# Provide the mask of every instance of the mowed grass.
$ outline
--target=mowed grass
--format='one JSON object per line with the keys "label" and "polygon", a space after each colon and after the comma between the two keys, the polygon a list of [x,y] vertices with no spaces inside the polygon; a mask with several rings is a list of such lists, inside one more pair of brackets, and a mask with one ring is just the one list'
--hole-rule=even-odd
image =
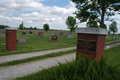
{"label": "mowed grass", "polygon": [[[50,38],[52,35],[51,31],[50,33],[49,31],[46,36],[44,31],[43,36],[43,38],[37,38],[38,36],[38,34],[29,34],[29,32],[25,35],[29,35],[31,37],[27,37],[23,36],[21,32],[17,33],[17,39],[22,38],[27,38],[27,39],[29,43],[27,44],[17,44],[17,51],[11,52],[6,51],[6,46],[0,46],[0,56],[10,55],[15,54],[19,54],[31,52],[42,51],[54,49],[64,48],[77,46],[76,45],[77,40],[77,36],[74,32],[74,34],[70,34],[67,36],[72,35],[73,37],[73,39],[68,39],[68,37],[59,37],[58,33],[54,31],[52,32],[55,33],[57,36],[58,34],[58,39],[59,41],[54,42],[50,42]],[[0,38],[0,44],[2,44],[6,43],[5,40],[5,38]],[[61,46],[61,44],[67,44],[67,46]],[[68,31],[67,33],[69,33]]]}
{"label": "mowed grass", "polygon": [[118,69],[119,68],[120,70],[120,44],[119,46],[111,48],[112,49],[105,50],[104,57],[105,59],[106,57],[107,63],[107,64],[111,65],[111,63],[114,67],[115,66],[119,65]]}
{"label": "mowed grass", "polygon": [[[75,32],[72,34],[68,34],[70,32],[66,31],[48,31],[46,36],[45,33],[47,33],[43,30],[17,30],[17,39],[22,38],[27,38],[27,39],[29,43],[27,44],[17,44],[17,51],[11,52],[6,51],[6,46],[2,46],[0,45],[0,56],[11,55],[16,54],[20,54],[32,52],[43,51],[47,50],[56,49],[63,48],[72,47],[76,46],[77,38],[77,34]],[[58,35],[58,40],[60,41],[54,42],[50,42],[50,38],[52,35],[53,32],[54,34]],[[68,39],[68,37],[59,37],[59,32],[64,32],[65,34],[67,33],[69,37],[69,35],[71,35],[75,38],[71,39]],[[43,38],[37,38],[38,36],[38,34],[29,34],[29,31],[36,32],[43,32]],[[0,38],[0,44],[4,44],[6,43],[6,42],[5,38]],[[106,41],[112,41],[112,37],[108,36],[106,37]],[[31,37],[26,37],[22,35],[22,32],[28,32],[25,34],[30,36]],[[61,44],[67,44],[67,46],[61,46]],[[3,35],[4,33],[3,29],[2,31],[1,31]],[[117,36],[117,41],[120,37],[118,36]]]}
{"label": "mowed grass", "polygon": [[119,48],[120,46],[118,46],[107,50],[105,50],[104,57],[104,61],[103,59],[99,62],[101,63],[91,62],[90,60],[90,63],[85,62],[82,60],[81,59],[80,63],[76,63],[74,59],[72,62],[68,62],[64,64],[60,64],[59,62],[59,66],[55,66],[47,69],[43,69],[43,70],[33,74],[19,78],[15,79],[18,80],[29,80],[27,79],[36,80],[49,80],[47,79],[52,80],[119,80],[120,78],[120,61],[119,63],[120,59],[119,57],[120,55],[120,50]]}
{"label": "mowed grass", "polygon": [[36,61],[44,59],[49,58],[60,56],[66,55],[69,54],[76,53],[76,49],[72,50],[71,50],[63,52],[53,53],[40,56],[29,58],[19,60],[15,60],[3,63],[0,64],[0,67],[7,66],[15,65],[28,62]]}

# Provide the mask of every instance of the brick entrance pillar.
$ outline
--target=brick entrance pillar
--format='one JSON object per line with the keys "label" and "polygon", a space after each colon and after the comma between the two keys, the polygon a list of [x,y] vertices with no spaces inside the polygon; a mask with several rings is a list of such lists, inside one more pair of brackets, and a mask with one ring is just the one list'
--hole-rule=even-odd
{"label": "brick entrance pillar", "polygon": [[99,61],[102,55],[104,56],[104,55],[105,42],[106,36],[108,33],[107,29],[97,28],[76,28],[77,38],[77,44],[76,57],[81,54],[87,55],[88,56],[93,59],[97,59]]}
{"label": "brick entrance pillar", "polygon": [[6,28],[6,50],[9,51],[16,51],[17,49],[16,38],[16,34],[17,28]]}

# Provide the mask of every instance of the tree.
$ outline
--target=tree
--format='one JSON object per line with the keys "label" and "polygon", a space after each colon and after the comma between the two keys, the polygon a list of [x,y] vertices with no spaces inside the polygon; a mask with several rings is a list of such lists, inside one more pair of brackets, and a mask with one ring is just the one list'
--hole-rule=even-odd
{"label": "tree", "polygon": [[0,25],[0,29],[11,28],[9,26],[5,25]]}
{"label": "tree", "polygon": [[49,25],[47,23],[43,25],[43,29],[47,32],[49,29]]}
{"label": "tree", "polygon": [[31,26],[30,29],[33,29]]}
{"label": "tree", "polygon": [[99,26],[98,26],[96,21],[90,21],[88,22],[87,23],[87,27],[99,28]]}
{"label": "tree", "polygon": [[[76,4],[77,12],[76,10],[74,14],[76,14],[76,19],[77,17],[80,21],[81,22],[91,21],[95,21],[99,22],[100,26],[100,28],[104,28],[104,20],[111,21],[113,21],[113,19],[110,20],[109,17],[110,16],[112,16],[116,14],[113,12],[118,12],[120,15],[120,3],[119,5],[120,1],[120,0],[71,0]],[[105,17],[106,15],[106,19],[104,19]]]}
{"label": "tree", "polygon": [[19,25],[19,29],[23,29],[24,28],[23,24],[23,20],[22,23]]}
{"label": "tree", "polygon": [[109,26],[109,31],[112,32],[113,32],[113,36],[115,32],[116,33],[118,30],[116,21],[113,21]]}
{"label": "tree", "polygon": [[105,24],[104,23],[104,28],[107,29],[107,25]]}
{"label": "tree", "polygon": [[34,29],[37,29],[37,27],[34,27]]}
{"label": "tree", "polygon": [[70,16],[68,16],[66,20],[66,22],[65,22],[68,27],[69,30],[70,28],[70,34],[72,34],[72,30],[73,31],[77,28],[75,27],[79,27],[75,24],[77,24],[76,21],[76,19],[74,17]]}

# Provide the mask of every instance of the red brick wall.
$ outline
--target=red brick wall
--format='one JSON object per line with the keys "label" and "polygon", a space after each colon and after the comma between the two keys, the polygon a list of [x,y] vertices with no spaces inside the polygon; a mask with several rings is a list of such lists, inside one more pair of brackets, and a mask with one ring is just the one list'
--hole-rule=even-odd
{"label": "red brick wall", "polygon": [[[78,33],[77,38],[78,41],[79,39],[82,40],[80,39],[85,40],[96,41],[96,51],[95,52],[91,52],[77,49],[76,54],[76,56],[81,55],[79,53],[86,55],[92,58],[93,59],[97,59],[99,61],[102,55],[104,56],[105,40],[106,36],[104,35],[88,34],[82,34]],[[78,45],[78,42],[77,43]]]}
{"label": "red brick wall", "polygon": [[5,31],[9,34],[6,36],[6,50],[9,51],[16,51],[17,50],[16,37],[16,30],[7,30]]}

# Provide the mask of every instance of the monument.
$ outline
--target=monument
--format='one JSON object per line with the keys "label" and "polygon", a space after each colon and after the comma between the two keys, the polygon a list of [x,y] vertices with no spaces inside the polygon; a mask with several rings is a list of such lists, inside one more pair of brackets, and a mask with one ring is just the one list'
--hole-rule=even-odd
{"label": "monument", "polygon": [[28,32],[31,34],[32,34],[32,31]]}
{"label": "monument", "polygon": [[58,41],[58,39],[57,35],[53,35],[52,37],[51,35],[50,42],[54,41]]}
{"label": "monument", "polygon": [[22,35],[26,35],[26,32],[22,32]]}
{"label": "monument", "polygon": [[106,36],[108,33],[107,29],[99,28],[76,28],[77,38],[77,45],[76,56],[79,56],[79,54],[82,58],[82,55],[86,55],[92,59],[96,59],[99,63],[99,61],[102,55],[103,57],[104,55],[105,42]]}
{"label": "monument", "polygon": [[60,32],[59,35],[59,37],[63,37],[64,33],[63,35],[63,32]]}
{"label": "monument", "polygon": [[43,37],[43,33],[42,32],[38,32],[38,38],[42,38]]}
{"label": "monument", "polygon": [[16,36],[17,28],[6,28],[6,50],[9,51],[16,51],[17,49]]}
{"label": "monument", "polygon": [[27,38],[19,38],[21,39],[17,39],[17,44],[27,44],[28,42]]}

